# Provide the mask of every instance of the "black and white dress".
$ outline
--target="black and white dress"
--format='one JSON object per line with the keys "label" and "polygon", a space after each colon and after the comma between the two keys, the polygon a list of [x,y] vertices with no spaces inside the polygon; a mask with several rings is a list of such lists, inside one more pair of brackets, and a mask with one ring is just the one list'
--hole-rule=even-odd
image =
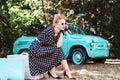
{"label": "black and white dress", "polygon": [[61,47],[59,48],[57,48],[57,42],[60,36],[60,32],[58,35],[59,36],[53,36],[55,35],[54,31],[54,27],[50,26],[48,27],[38,35],[37,39],[34,41],[32,43],[30,47],[29,58],[29,62],[30,72],[32,76],[39,75],[44,73],[48,71],[55,66],[61,65],[60,64],[61,61],[66,59],[64,55]]}

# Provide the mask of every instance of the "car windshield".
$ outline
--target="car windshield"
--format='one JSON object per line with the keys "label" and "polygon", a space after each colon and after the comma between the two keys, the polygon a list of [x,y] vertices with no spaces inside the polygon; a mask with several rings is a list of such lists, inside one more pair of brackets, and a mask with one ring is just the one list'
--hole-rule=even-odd
{"label": "car windshield", "polygon": [[79,25],[71,23],[67,23],[68,28],[68,32],[71,34],[86,34],[84,32]]}

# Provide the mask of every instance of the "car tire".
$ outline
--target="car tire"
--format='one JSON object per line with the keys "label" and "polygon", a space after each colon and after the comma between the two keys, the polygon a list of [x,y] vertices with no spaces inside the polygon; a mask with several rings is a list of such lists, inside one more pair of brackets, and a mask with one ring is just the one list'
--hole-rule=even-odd
{"label": "car tire", "polygon": [[107,58],[101,58],[97,59],[93,59],[94,63],[105,63],[106,59]]}
{"label": "car tire", "polygon": [[29,54],[29,50],[22,50],[18,53],[21,55],[24,55]]}
{"label": "car tire", "polygon": [[76,64],[81,64],[86,63],[87,59],[87,57],[86,53],[83,49],[79,48],[77,48],[72,51],[72,55],[71,58],[73,63]]}

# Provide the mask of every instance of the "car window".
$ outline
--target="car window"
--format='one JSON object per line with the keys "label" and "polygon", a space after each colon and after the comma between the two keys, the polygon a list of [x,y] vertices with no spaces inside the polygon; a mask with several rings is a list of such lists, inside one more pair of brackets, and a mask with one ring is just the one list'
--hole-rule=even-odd
{"label": "car window", "polygon": [[68,22],[68,32],[71,34],[86,34],[84,32],[79,25],[75,24],[69,24]]}

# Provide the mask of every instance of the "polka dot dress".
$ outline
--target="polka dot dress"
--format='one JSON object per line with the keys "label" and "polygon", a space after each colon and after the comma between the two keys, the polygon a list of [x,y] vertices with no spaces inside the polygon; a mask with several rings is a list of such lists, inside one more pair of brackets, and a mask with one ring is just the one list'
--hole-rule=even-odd
{"label": "polka dot dress", "polygon": [[40,33],[42,34],[38,35],[37,39],[34,41],[32,43],[30,47],[29,60],[29,62],[30,72],[32,76],[39,75],[44,73],[48,71],[53,67],[55,66],[59,66],[60,65],[60,61],[64,60],[65,58],[65,56],[64,55],[61,47],[59,48],[57,48],[57,42],[60,36],[60,32],[58,35],[59,36],[54,36],[55,32],[54,34],[54,28],[50,26],[48,27],[42,32]]}

